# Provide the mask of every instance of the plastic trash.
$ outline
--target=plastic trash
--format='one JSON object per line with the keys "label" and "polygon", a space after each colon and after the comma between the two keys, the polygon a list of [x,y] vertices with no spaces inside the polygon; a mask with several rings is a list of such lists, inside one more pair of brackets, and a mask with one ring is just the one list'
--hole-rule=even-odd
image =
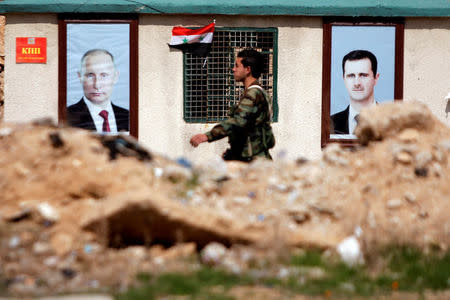
{"label": "plastic trash", "polygon": [[344,263],[350,266],[354,266],[364,264],[364,260],[359,240],[358,238],[362,235],[362,229],[358,226],[355,230],[354,235],[347,237],[339,243],[337,247],[337,251]]}
{"label": "plastic trash", "polygon": [[190,161],[183,157],[179,157],[181,158],[176,159],[176,162],[180,165],[184,167],[189,168],[189,169],[192,168],[192,165]]}
{"label": "plastic trash", "polygon": [[221,244],[216,242],[212,242],[207,245],[201,252],[201,259],[203,263],[211,265],[216,265],[220,263],[224,257],[227,251],[226,247],[225,246]]}
{"label": "plastic trash", "polygon": [[58,221],[60,217],[58,211],[52,206],[46,202],[38,204],[37,206],[37,210],[44,220],[45,221],[47,221],[51,223],[56,222]]}

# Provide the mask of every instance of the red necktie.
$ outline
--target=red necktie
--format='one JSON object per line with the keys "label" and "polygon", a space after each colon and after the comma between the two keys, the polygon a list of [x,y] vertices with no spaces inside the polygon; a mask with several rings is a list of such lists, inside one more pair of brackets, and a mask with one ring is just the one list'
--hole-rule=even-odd
{"label": "red necktie", "polygon": [[103,122],[102,131],[105,132],[110,132],[110,128],[108,120],[108,112],[106,110],[102,110],[99,114],[104,120]]}

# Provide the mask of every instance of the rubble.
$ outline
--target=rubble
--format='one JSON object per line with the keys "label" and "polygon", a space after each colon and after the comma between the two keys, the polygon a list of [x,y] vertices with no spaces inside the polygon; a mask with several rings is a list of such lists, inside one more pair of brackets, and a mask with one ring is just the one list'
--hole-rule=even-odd
{"label": "rubble", "polygon": [[[0,124],[0,198],[0,258],[9,292],[20,295],[86,291],[111,287],[121,290],[130,284],[137,272],[167,270],[173,261],[200,253],[203,263],[218,264],[236,273],[243,272],[252,261],[273,251],[283,253],[294,247],[338,250],[340,243],[353,234],[354,228],[360,225],[362,234],[357,238],[359,250],[353,261],[363,262],[363,257],[387,245],[406,244],[425,249],[430,247],[448,250],[450,245],[450,225],[448,215],[450,208],[450,129],[438,121],[423,104],[412,102],[378,105],[369,112],[363,112],[356,133],[363,145],[351,150],[332,144],[324,150],[322,159],[317,161],[280,159],[276,161],[256,160],[251,163],[212,161],[197,165],[182,158],[173,160],[145,149],[130,137],[99,136],[79,129],[60,127],[42,122],[27,124]],[[281,279],[291,270],[273,270]],[[179,263],[172,268],[181,268]]]}
{"label": "rubble", "polygon": [[426,105],[417,101],[412,101],[404,105],[381,105],[373,110],[363,110],[360,115],[361,120],[355,132],[361,144],[365,145],[372,141],[382,140],[388,137],[393,137],[407,128],[409,132],[400,135],[400,139],[405,139],[404,135],[411,135],[410,129],[422,130],[422,132],[433,130],[433,126],[437,124],[436,119]]}

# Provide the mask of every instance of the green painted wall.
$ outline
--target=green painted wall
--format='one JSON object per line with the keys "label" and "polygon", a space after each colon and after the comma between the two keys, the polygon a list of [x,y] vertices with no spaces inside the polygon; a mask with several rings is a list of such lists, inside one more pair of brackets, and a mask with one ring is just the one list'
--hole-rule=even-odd
{"label": "green painted wall", "polygon": [[196,1],[190,0],[138,0],[134,1],[118,0],[0,0],[0,13],[24,12],[33,13],[133,13],[160,14],[214,14],[237,15],[297,15],[320,16],[350,16],[403,17],[450,17],[450,0],[277,0],[225,0],[200,0]]}

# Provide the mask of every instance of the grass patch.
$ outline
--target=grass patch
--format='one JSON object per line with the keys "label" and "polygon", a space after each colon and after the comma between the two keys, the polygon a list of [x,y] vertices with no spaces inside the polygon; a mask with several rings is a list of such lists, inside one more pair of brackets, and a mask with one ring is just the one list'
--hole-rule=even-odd
{"label": "grass patch", "polygon": [[227,300],[232,299],[224,293],[231,287],[243,284],[251,284],[250,278],[246,276],[231,274],[222,270],[219,270],[208,267],[204,267],[193,273],[186,274],[168,273],[155,277],[148,274],[140,274],[138,277],[140,283],[138,287],[132,288],[124,294],[120,294],[115,297],[118,300],[144,300],[155,299],[159,296],[168,295],[189,295],[191,299],[204,299]]}
{"label": "grass patch", "polygon": [[433,253],[426,255],[416,249],[404,247],[398,247],[383,251],[381,257],[384,261],[384,269],[379,271],[376,275],[369,276],[369,267],[350,267],[338,261],[331,259],[324,259],[322,253],[318,251],[306,251],[300,255],[293,256],[289,262],[280,266],[289,270],[288,275],[280,278],[275,275],[265,276],[251,276],[252,272],[240,275],[231,274],[217,268],[203,267],[195,272],[187,274],[171,273],[154,276],[147,274],[138,275],[139,287],[132,288],[125,293],[116,295],[116,300],[128,300],[155,299],[161,296],[189,296],[185,299],[232,299],[227,293],[232,287],[243,286],[263,286],[275,288],[287,295],[293,293],[311,295],[369,296],[389,293],[393,290],[416,292],[423,295],[424,290],[444,290],[450,288],[450,252],[443,254]]}
{"label": "grass patch", "polygon": [[324,259],[322,253],[318,251],[308,251],[303,254],[292,257],[291,264],[304,270],[298,275],[292,276],[286,281],[280,284],[295,292],[312,295],[325,294],[329,293],[341,295],[371,295],[379,290],[368,275],[366,270],[363,266],[354,267],[350,267],[339,261],[328,259]]}
{"label": "grass patch", "polygon": [[325,265],[324,262],[321,252],[313,250],[309,250],[301,254],[293,256],[291,259],[291,264],[295,266],[304,266],[321,267]]}
{"label": "grass patch", "polygon": [[422,254],[419,250],[412,248],[403,248],[388,252],[390,264],[389,263],[389,268],[397,277],[398,287],[400,290],[419,291],[423,291],[424,289],[441,290],[450,288],[450,252],[440,255],[434,253],[427,255]]}

